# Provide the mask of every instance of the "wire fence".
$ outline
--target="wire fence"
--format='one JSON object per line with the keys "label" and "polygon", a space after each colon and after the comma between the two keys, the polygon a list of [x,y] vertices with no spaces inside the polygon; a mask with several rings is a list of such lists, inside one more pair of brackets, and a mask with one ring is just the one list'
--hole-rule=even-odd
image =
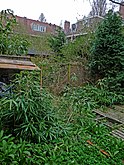
{"label": "wire fence", "polygon": [[47,87],[56,93],[61,92],[64,88],[64,87],[69,85],[70,86],[82,86],[89,81],[89,76],[88,72],[86,68],[83,64],[79,63],[70,63],[66,64],[60,64],[54,65],[56,64],[50,64],[47,66],[45,66],[41,67],[41,85],[45,87]]}

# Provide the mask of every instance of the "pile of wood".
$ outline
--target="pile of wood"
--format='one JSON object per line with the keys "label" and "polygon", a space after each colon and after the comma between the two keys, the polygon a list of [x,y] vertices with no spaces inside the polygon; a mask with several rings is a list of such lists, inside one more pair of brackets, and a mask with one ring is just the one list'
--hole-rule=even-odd
{"label": "pile of wood", "polygon": [[0,55],[0,69],[9,69],[24,70],[39,70],[39,69],[36,65],[31,62],[31,60],[30,56],[16,56],[4,55]]}
{"label": "pile of wood", "polygon": [[32,71],[33,70],[41,70],[33,63],[32,62],[30,56],[24,56],[8,55],[0,55],[0,82],[3,82],[8,84],[15,73],[19,73],[22,70]]}

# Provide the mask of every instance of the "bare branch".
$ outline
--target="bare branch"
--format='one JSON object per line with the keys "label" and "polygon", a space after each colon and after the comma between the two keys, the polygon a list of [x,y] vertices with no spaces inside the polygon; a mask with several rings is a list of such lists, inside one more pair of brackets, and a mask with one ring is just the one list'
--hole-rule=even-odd
{"label": "bare branch", "polygon": [[110,2],[120,5],[124,6],[124,3],[122,2],[117,1],[113,0],[109,0]]}

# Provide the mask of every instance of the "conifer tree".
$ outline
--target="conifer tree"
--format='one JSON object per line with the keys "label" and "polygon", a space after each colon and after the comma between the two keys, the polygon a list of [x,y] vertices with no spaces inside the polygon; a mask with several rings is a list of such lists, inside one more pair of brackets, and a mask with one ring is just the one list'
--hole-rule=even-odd
{"label": "conifer tree", "polygon": [[121,18],[118,14],[113,12],[114,11],[109,11],[105,18],[99,26],[95,34],[95,39],[93,42],[93,44],[91,50],[91,62],[90,60],[91,66],[91,70],[92,72],[97,74],[101,74],[104,76],[109,75],[107,74],[112,75],[114,71],[114,73],[122,70],[124,66],[122,62],[124,61],[124,37],[122,31],[122,22]]}
{"label": "conifer tree", "polygon": [[95,35],[95,39],[92,45],[91,50],[90,63],[90,67],[92,75],[100,75],[100,77],[104,78],[106,77],[110,79],[111,77],[111,83],[116,84],[116,83],[119,84],[120,87],[124,86],[124,62],[124,38],[123,31],[122,20],[119,14],[114,12],[111,10],[110,10],[103,21],[101,23],[96,31]]}

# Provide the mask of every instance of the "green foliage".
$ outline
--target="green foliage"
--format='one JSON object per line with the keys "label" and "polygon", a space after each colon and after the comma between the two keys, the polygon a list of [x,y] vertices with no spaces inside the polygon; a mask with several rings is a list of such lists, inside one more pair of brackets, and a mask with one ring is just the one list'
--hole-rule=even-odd
{"label": "green foliage", "polygon": [[116,75],[112,77],[113,76],[109,77],[106,77],[102,79],[98,79],[100,80],[97,82],[99,87],[105,89],[103,90],[114,92],[118,95],[123,95],[124,93],[123,83],[124,81],[123,82],[124,78],[124,74],[122,70],[121,72],[120,72]]}
{"label": "green foliage", "polygon": [[[2,131],[0,133],[0,164],[3,165],[15,164],[24,165],[59,164],[57,165],[64,164],[70,165],[81,164],[88,165],[95,164],[99,165],[103,164],[108,165],[113,164],[122,165],[124,158],[123,149],[124,143],[122,140],[115,138],[110,135],[110,130],[103,125],[94,121],[95,115],[91,112],[95,108],[99,108],[103,106],[110,106],[114,104],[123,103],[124,98],[123,95],[118,95],[114,92],[108,91],[108,87],[114,86],[119,82],[121,83],[117,87],[122,84],[123,72],[119,72],[118,78],[108,77],[112,79],[110,80],[107,78],[100,80],[97,84],[99,88],[90,85],[84,86],[86,87],[72,88],[66,87],[61,96],[54,97],[44,88],[40,89],[40,72],[21,72],[16,78],[13,83],[14,85],[13,93],[9,96],[0,99],[0,126]],[[77,39],[67,47],[66,45],[60,46],[58,52],[64,55],[67,53],[67,59],[65,56],[65,59],[73,60],[71,53],[76,60],[80,60],[79,56],[88,59],[89,45],[91,40],[87,40],[85,44],[86,38],[82,37]],[[39,58],[37,58],[39,66],[43,65],[43,79],[48,76],[51,83],[56,82],[54,78],[49,73],[56,74],[59,66],[61,69],[60,62],[63,57],[45,59],[39,62]],[[101,148],[111,156],[107,157],[100,152]],[[49,65],[47,74],[44,68],[48,66],[48,60],[53,65]],[[86,140],[90,140],[94,145],[89,145]],[[110,85],[111,80],[116,83]],[[54,63],[56,60],[56,66]]]}
{"label": "green foliage", "polygon": [[28,44],[29,44],[27,40],[22,37],[18,35],[14,34],[14,27],[15,27],[17,23],[16,24],[16,19],[12,10],[8,9],[6,10],[2,10],[0,13],[0,53],[3,54],[11,54],[9,55],[14,54],[19,55],[26,54],[28,49]]}
{"label": "green foliage", "polygon": [[123,75],[124,69],[124,41],[123,37],[124,37],[122,30],[122,20],[118,13],[114,13],[114,12],[110,10],[103,21],[98,28],[95,35],[95,39],[91,49],[91,55],[90,62],[91,72],[94,78],[96,75],[96,79],[100,78],[104,78],[104,79],[105,85],[110,91],[116,91],[119,95],[119,93],[123,93],[124,81],[123,76],[124,78],[124,73]]}
{"label": "green foliage", "polygon": [[34,50],[34,51],[38,53],[36,54],[49,55],[50,55],[52,51],[52,50],[49,45],[49,41],[48,41],[50,37],[50,35],[48,34],[42,34],[38,36],[36,35],[37,36],[33,36],[25,34],[24,38],[27,39],[30,44],[29,46],[29,50]]}
{"label": "green foliage", "polygon": [[26,39],[22,36],[18,34],[18,35],[13,34],[15,35],[11,36],[9,41],[8,42],[8,46],[6,52],[3,53],[5,54],[9,54],[10,55],[14,54],[19,55],[24,55],[22,54],[26,55],[28,51],[28,49],[29,43],[27,39]]}
{"label": "green foliage", "polygon": [[[115,138],[111,136],[108,129],[102,124],[98,123],[94,121],[94,116],[92,113],[92,109],[101,106],[101,104],[108,105],[114,103],[113,98],[114,94],[105,92],[101,88],[101,90],[89,85],[83,88],[66,89],[64,95],[59,98],[59,97],[54,100],[54,105],[55,103],[57,108],[56,113],[59,117],[59,121],[64,122],[68,131],[64,136],[55,137],[52,141],[48,141],[43,143],[35,144],[30,143],[30,144],[25,141],[19,140],[18,141],[10,136],[3,136],[3,131],[1,131],[0,136],[1,141],[0,142],[0,157],[0,161],[1,165],[18,164],[34,164],[38,165],[43,164],[69,164],[67,165],[74,164],[72,165],[79,164],[96,164],[100,165],[103,164],[108,165],[113,164],[122,165],[124,156],[123,151],[124,142],[122,140]],[[24,87],[19,86],[17,89],[18,93],[20,91],[23,96],[23,90],[26,94],[31,87],[26,82],[25,78],[23,78],[23,86],[27,87],[27,91],[24,91]],[[100,152],[101,149],[108,153],[111,157],[107,157]],[[36,81],[36,73],[34,77],[33,76],[31,82]],[[89,145],[86,140],[90,140],[94,145]],[[115,102],[119,100],[119,96],[115,95]],[[30,83],[30,78],[25,73],[25,75]],[[47,94],[44,100],[48,100],[48,95]],[[52,103],[48,103],[47,110]],[[36,89],[34,92],[37,95]],[[30,113],[32,111],[28,111],[29,115]],[[42,101],[41,104],[45,104]],[[36,118],[34,114],[33,118]],[[22,83],[19,84],[22,85]],[[43,93],[44,96],[44,90]]]}
{"label": "green foliage", "polygon": [[[66,138],[57,141],[55,145],[50,145],[46,147],[47,154],[45,163],[52,164],[58,164],[56,165],[62,164],[66,164],[70,165],[81,164],[85,165],[85,164],[89,165],[91,164],[95,165],[95,164],[99,165],[103,164],[108,165],[113,164],[122,165],[123,156],[123,147],[124,143],[123,142],[112,137],[111,137],[102,125],[99,126],[94,123],[91,123],[90,120],[86,122],[91,124],[85,125],[85,129],[84,130],[84,126],[80,124],[80,128],[75,126],[74,134],[69,137],[64,137]],[[100,152],[100,149],[102,149],[109,153],[111,156],[108,158]],[[88,138],[89,139],[96,145],[92,146],[87,143]],[[93,134],[91,130],[95,130]],[[82,120],[82,124],[84,123],[83,118]]]}
{"label": "green foliage", "polygon": [[81,87],[75,88],[72,90],[67,88],[67,91],[65,91],[64,95],[67,100],[68,100],[70,106],[74,108],[80,112],[82,112],[84,110],[88,111],[89,114],[89,111],[87,110],[92,110],[93,108],[97,108],[103,106],[110,106],[114,104],[119,104],[123,103],[124,98],[123,95],[117,95],[116,93],[108,91],[103,88],[101,88],[101,89],[91,85],[86,85],[85,87]]}
{"label": "green foliage", "polygon": [[22,141],[22,139],[19,140],[18,143],[13,141],[16,139],[10,135],[6,136],[5,136],[3,131],[1,131],[0,134],[0,164],[3,165],[10,165],[14,164],[19,165],[29,165],[34,164],[38,165],[42,164],[43,160],[44,160],[43,155],[43,153],[38,151],[41,151],[40,147],[37,145],[36,145],[29,143],[25,142],[27,141]]}
{"label": "green foliage", "polygon": [[57,121],[57,119],[54,113],[55,108],[52,103],[52,96],[44,89],[43,88],[41,92],[40,86],[40,82],[37,77],[39,77],[38,75],[34,73],[30,74],[27,72],[21,73],[21,74],[17,76],[17,78],[14,83],[15,83],[15,89],[14,93],[10,98],[6,98],[6,97],[0,100],[1,107],[0,108],[0,114],[1,124],[2,128],[6,129],[7,134],[12,134],[17,137],[21,138],[28,141],[37,142],[48,141],[54,139],[54,138],[59,136],[62,132],[62,130],[61,126]]}
{"label": "green foliage", "polygon": [[[122,89],[123,87],[123,75],[122,73],[124,69],[124,45],[122,29],[122,20],[119,14],[112,12],[114,11],[109,11],[105,18],[98,28],[95,35],[95,39],[92,46],[91,51],[90,62],[91,72],[93,76],[96,74],[103,78],[105,77],[112,78],[114,80],[115,79],[117,83],[118,84],[119,83]],[[114,83],[109,85],[109,86],[115,84],[115,82],[111,82]],[[114,87],[115,91],[117,86]],[[119,78],[119,81],[117,81],[118,80]],[[119,77],[120,74],[120,78]]]}
{"label": "green foliage", "polygon": [[[123,148],[124,142],[111,136],[110,137],[109,131],[104,125],[99,123],[99,124],[94,121],[94,116],[92,113],[92,109],[98,107],[104,102],[104,106],[107,103],[106,98],[108,98],[110,103],[112,102],[112,98],[110,97],[109,99],[109,95],[115,95],[113,94],[101,94],[104,92],[92,86],[85,86],[87,87],[76,89],[67,89],[64,94],[64,96],[61,101],[60,103],[59,110],[59,115],[61,119],[62,120],[68,125],[68,129],[69,131],[68,136],[64,136],[63,138],[55,140],[53,146],[52,144],[48,145],[45,151],[47,151],[47,155],[46,163],[53,164],[90,164],[97,164],[99,165],[104,164],[108,165],[112,163],[112,164],[116,164],[121,165],[124,157],[123,150]],[[102,149],[111,155],[108,158],[100,152],[100,149]],[[92,146],[87,143],[87,140],[90,140],[94,145]],[[101,101],[102,96],[105,100]],[[116,94],[116,99],[117,101],[118,97]]]}
{"label": "green foliage", "polygon": [[84,61],[87,57],[89,53],[89,49],[90,41],[87,41],[86,43],[86,41],[88,37],[89,36],[82,36],[77,38],[72,42],[68,42],[70,43],[64,45],[61,51],[65,59],[69,61],[75,61],[79,59],[83,58]]}
{"label": "green foliage", "polygon": [[[63,138],[57,140],[52,143],[48,144],[44,143],[45,144],[34,144],[30,143],[30,144],[25,141],[20,140],[18,143],[13,141],[14,139],[13,137],[9,136],[3,136],[3,131],[0,132],[0,139],[1,137],[0,146],[0,164],[3,165],[19,164],[20,165],[34,164],[38,165],[43,164],[74,164],[72,165],[79,164],[96,164],[101,165],[101,163],[104,164],[108,165],[112,163],[118,165],[122,165],[123,157],[123,148],[124,142],[118,139],[118,140],[110,136],[108,131],[107,131],[103,125],[98,125],[90,120],[82,119],[80,117],[80,120],[78,120],[78,125],[75,124],[74,129],[70,130],[70,135]],[[108,158],[100,152],[100,149],[102,149],[109,153],[110,157]],[[90,146],[87,142],[87,140],[89,140],[93,142],[94,146]]]}
{"label": "green foliage", "polygon": [[92,40],[93,40],[94,36],[91,29],[86,29],[85,27],[85,33],[81,32],[81,33],[85,35],[78,36],[72,41],[67,41],[67,43],[62,47],[61,52],[63,56],[61,57],[63,57],[63,61],[74,62],[78,61],[82,62],[86,67],[87,65],[87,61],[89,58],[89,52]]}
{"label": "green foliage", "polygon": [[66,38],[64,32],[63,33],[62,29],[57,29],[56,32],[56,34],[49,39],[50,46],[53,50],[56,54],[57,52],[57,55],[61,55],[61,49],[66,42]]}

